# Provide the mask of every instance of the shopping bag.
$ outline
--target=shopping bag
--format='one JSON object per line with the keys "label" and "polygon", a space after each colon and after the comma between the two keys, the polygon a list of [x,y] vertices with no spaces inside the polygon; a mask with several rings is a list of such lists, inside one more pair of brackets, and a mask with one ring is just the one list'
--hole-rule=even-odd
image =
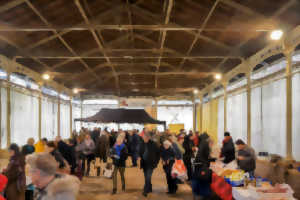
{"label": "shopping bag", "polygon": [[183,161],[181,160],[175,160],[175,161],[172,168],[171,174],[173,178],[177,178],[183,181],[186,180],[187,180],[188,176],[187,178],[187,170],[185,166]]}
{"label": "shopping bag", "polygon": [[104,178],[105,177],[110,179],[111,178],[112,178],[113,171],[113,167],[112,163],[107,163],[103,171]]}

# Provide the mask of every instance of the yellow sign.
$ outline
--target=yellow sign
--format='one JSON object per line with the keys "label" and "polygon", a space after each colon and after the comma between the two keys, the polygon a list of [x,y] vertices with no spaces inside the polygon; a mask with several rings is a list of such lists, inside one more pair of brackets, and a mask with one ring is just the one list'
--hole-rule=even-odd
{"label": "yellow sign", "polygon": [[174,133],[179,134],[181,129],[184,129],[184,124],[169,124],[169,127],[168,127],[170,131],[170,133]]}

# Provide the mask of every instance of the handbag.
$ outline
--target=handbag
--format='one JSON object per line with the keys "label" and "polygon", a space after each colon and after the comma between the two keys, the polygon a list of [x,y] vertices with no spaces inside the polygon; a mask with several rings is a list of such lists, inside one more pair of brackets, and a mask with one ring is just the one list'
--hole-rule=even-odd
{"label": "handbag", "polygon": [[182,160],[175,160],[175,164],[174,162],[171,172],[171,174],[173,178],[177,178],[183,181],[187,179],[187,170]]}
{"label": "handbag", "polygon": [[193,169],[194,167],[193,174],[193,178],[194,178],[201,181],[206,182],[207,182],[211,183],[212,181],[212,170],[206,165],[208,164],[202,163],[193,163]]}

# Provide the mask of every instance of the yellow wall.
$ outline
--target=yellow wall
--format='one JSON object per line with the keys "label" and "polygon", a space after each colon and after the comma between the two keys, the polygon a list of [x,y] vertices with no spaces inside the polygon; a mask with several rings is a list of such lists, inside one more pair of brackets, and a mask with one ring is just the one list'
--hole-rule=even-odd
{"label": "yellow wall", "polygon": [[218,139],[218,99],[215,99],[203,105],[203,109],[202,128],[203,132],[207,132],[216,143],[219,141],[217,141]]}

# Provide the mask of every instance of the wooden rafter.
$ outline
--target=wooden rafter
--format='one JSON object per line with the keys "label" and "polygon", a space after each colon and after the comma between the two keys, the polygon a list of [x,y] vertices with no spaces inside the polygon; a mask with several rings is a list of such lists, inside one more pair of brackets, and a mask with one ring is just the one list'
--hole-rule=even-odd
{"label": "wooden rafter", "polygon": [[[158,44],[154,41],[144,36],[137,34],[135,34],[135,38],[136,37],[148,43],[150,43],[156,45]],[[213,69],[214,67],[210,65],[200,61],[196,60],[195,61],[195,57],[190,57],[192,62],[199,64],[201,66],[209,67],[209,68]],[[164,47],[166,48],[164,49],[166,49],[172,53],[180,58],[186,58],[185,55],[184,55],[177,51],[173,49],[169,48]]]}
{"label": "wooden rafter", "polygon": [[[231,55],[235,53],[244,45],[250,41],[253,37],[254,36],[250,37],[246,40],[242,42],[238,45],[232,49],[228,55],[228,57],[226,57],[217,65],[217,69],[221,68],[225,62],[229,59],[230,59],[230,55]],[[266,22],[267,21],[277,17],[296,2],[295,0],[289,0],[289,1],[284,7],[280,8],[270,17],[266,19],[265,17]],[[227,3],[231,1],[229,0],[225,0]],[[257,14],[256,12],[256,15],[260,15],[261,17],[261,14]],[[241,9],[242,11],[244,10],[242,9]],[[240,5],[239,7],[241,7]]]}
{"label": "wooden rafter", "polygon": [[[114,67],[111,63],[110,58],[108,58],[106,54],[103,50],[104,48],[96,33],[94,29],[89,29],[89,30],[92,34],[99,48],[99,50],[103,52],[103,56],[104,55],[107,62],[111,67],[113,73],[115,77],[115,83],[117,91],[120,97],[120,90],[119,79],[118,75],[117,75]],[[86,15],[86,14],[79,0],[75,0],[75,3],[84,20],[87,25],[89,25],[91,24],[90,21]]]}
{"label": "wooden rafter", "polygon": [[41,60],[30,55],[22,48],[13,42],[6,38],[1,35],[0,36],[0,40],[1,40],[9,44],[14,47],[22,54],[23,54],[29,58],[33,59],[35,61],[43,66],[48,70],[50,70],[50,67],[44,63],[40,61]]}
{"label": "wooden rafter", "polygon": [[[36,13],[43,22],[44,23],[48,26],[50,27],[51,25],[41,14],[29,0],[26,0],[26,2],[31,9]],[[79,56],[77,54],[64,39],[62,36],[58,35],[59,40],[60,40],[65,47],[75,56]],[[78,59],[80,62],[92,75],[93,76],[101,82],[101,81],[100,77],[95,74],[93,70],[80,58]],[[58,33],[55,29],[53,32],[54,34],[58,34]]]}
{"label": "wooden rafter", "polygon": [[[194,39],[188,50],[186,54],[186,56],[189,56],[192,51],[192,50],[197,42],[199,38],[199,36],[201,33],[203,29],[204,28],[205,28],[210,18],[214,12],[219,2],[219,0],[216,0],[209,12],[201,26],[201,30],[199,30],[197,35],[195,35]],[[179,65],[179,70],[180,72],[186,60],[185,58],[184,58]]]}
{"label": "wooden rafter", "polygon": [[[201,26],[187,26],[183,27],[175,23],[171,23],[167,25],[123,25],[103,25],[95,24],[76,26],[53,26],[49,27],[45,26],[22,26],[16,27],[0,26],[0,32],[38,32],[61,31],[74,31],[97,30],[129,30],[133,29],[138,30],[166,31],[186,31],[191,34],[196,35],[199,30],[207,32],[268,32],[274,30],[275,27],[272,25],[265,25],[261,27],[256,26],[252,28],[247,28],[233,27],[229,29],[219,28],[201,28]],[[205,36],[201,35],[198,37],[205,38],[209,38]],[[227,46],[217,41],[215,42]]]}
{"label": "wooden rafter", "polygon": [[0,7],[0,13],[2,13],[6,11],[14,8],[24,3],[26,1],[24,0],[15,0],[11,1]]}
{"label": "wooden rafter", "polygon": [[[72,31],[70,30],[64,30],[66,31],[62,31],[57,34],[52,35],[46,38],[40,40],[33,44],[32,44],[25,48],[26,49],[32,49],[37,47],[59,37],[60,36],[62,36]],[[95,22],[104,17],[111,14],[116,12],[121,9],[122,9],[122,6],[118,6],[114,8],[106,11],[96,16],[95,16],[93,21]],[[80,23],[76,25],[73,27],[85,25],[85,23]]]}
{"label": "wooden rafter", "polygon": [[[157,73],[159,72],[160,64],[161,66],[161,61],[163,53],[164,46],[167,32],[165,29],[162,33],[161,41],[160,46],[160,57],[158,59],[158,63],[156,72],[155,77],[155,89],[158,89],[158,78]],[[168,0],[168,4],[166,16],[164,21],[164,25],[165,24],[167,25],[169,22],[171,13],[173,6],[173,2],[174,4],[173,0]]]}
{"label": "wooden rafter", "polygon": [[[126,7],[128,18],[129,24],[132,25],[133,25],[132,19],[132,15],[131,8],[129,2],[129,0],[126,0]],[[133,29],[130,29],[130,36],[131,36],[130,38],[133,45],[134,45],[134,38]]]}

